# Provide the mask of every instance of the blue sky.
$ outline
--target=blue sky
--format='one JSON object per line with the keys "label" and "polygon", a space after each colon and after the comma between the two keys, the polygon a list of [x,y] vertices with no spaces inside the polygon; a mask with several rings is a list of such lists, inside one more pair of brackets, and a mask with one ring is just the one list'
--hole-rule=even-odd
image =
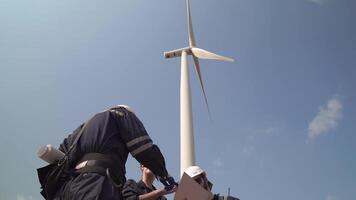
{"label": "blue sky", "polygon": [[[202,72],[213,120],[209,118],[195,72],[191,67],[191,76],[197,163],[206,170],[214,185],[213,192],[225,194],[230,186],[232,194],[246,200],[304,199],[309,200],[351,200],[356,194],[355,124],[356,114],[356,68],[356,50],[355,1],[348,0],[191,0],[193,24],[198,46],[236,59],[235,63],[224,63],[213,61],[201,61]],[[64,137],[90,116],[115,104],[129,104],[142,120],[155,143],[159,145],[165,156],[170,173],[178,179],[179,173],[179,95],[180,59],[163,59],[163,51],[188,46],[185,1],[138,1],[104,1],[64,0],[60,1],[36,0],[27,1],[13,0],[1,0],[0,5],[0,148],[2,154],[0,176],[0,200],[41,200],[35,169],[45,164],[36,158],[37,147],[48,143],[58,146]],[[138,164],[132,158],[127,163],[128,178],[139,178]]]}

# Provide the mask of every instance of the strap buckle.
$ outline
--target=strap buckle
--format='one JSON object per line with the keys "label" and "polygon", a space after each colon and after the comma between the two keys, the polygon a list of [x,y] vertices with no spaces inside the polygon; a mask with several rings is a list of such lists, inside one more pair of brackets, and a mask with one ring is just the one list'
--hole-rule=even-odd
{"label": "strap buckle", "polygon": [[87,160],[88,161],[84,161],[78,164],[75,168],[77,170],[82,168],[86,166],[89,161]]}

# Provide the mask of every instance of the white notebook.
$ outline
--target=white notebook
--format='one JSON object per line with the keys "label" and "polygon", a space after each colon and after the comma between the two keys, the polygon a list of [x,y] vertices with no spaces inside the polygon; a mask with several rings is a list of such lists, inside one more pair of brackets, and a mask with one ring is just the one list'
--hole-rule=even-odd
{"label": "white notebook", "polygon": [[188,174],[184,173],[181,179],[177,190],[175,194],[174,200],[211,200],[213,197],[213,193],[205,189],[194,180],[187,175]]}

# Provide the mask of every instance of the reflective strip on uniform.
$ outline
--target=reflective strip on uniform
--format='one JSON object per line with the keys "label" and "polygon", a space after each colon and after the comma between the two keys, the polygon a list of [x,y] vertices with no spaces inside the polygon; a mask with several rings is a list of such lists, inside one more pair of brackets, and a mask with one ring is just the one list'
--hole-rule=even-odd
{"label": "reflective strip on uniform", "polygon": [[75,167],[76,170],[77,168],[77,170],[82,168],[85,167],[88,162],[89,161],[86,161],[82,162]]}
{"label": "reflective strip on uniform", "polygon": [[150,140],[150,137],[147,135],[143,136],[142,136],[134,139],[126,143],[126,146],[129,148],[134,145],[145,140]]}
{"label": "reflective strip on uniform", "polygon": [[152,147],[153,145],[151,142],[143,145],[131,152],[131,155],[134,156]]}

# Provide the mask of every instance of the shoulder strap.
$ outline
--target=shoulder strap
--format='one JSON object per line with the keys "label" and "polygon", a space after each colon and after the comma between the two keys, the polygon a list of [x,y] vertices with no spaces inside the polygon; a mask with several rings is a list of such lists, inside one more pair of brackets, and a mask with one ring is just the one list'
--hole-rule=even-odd
{"label": "shoulder strap", "polygon": [[71,151],[74,147],[80,138],[82,134],[83,133],[86,126],[90,120],[91,118],[85,122],[80,131],[71,145],[69,149],[65,155],[68,156]]}
{"label": "shoulder strap", "polygon": [[80,138],[82,134],[83,133],[86,126],[89,121],[89,120],[85,122],[80,131],[76,137],[74,141],[71,145],[69,149],[66,154],[66,155],[70,155],[69,154],[76,144]]}

